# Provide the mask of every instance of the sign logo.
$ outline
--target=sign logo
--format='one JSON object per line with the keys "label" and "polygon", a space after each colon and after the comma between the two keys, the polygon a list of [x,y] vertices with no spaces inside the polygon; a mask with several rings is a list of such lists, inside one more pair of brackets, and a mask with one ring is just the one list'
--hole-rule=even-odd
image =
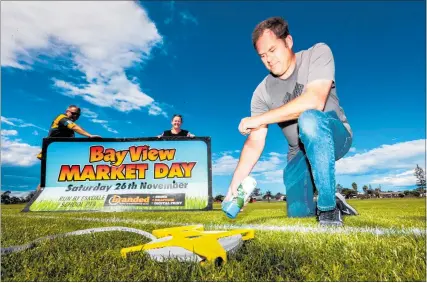
{"label": "sign logo", "polygon": [[104,206],[130,206],[128,205],[135,206],[133,205],[142,206],[185,206],[185,194],[151,194],[153,195],[145,194],[130,194],[122,195],[114,194],[112,195],[108,195],[105,201]]}

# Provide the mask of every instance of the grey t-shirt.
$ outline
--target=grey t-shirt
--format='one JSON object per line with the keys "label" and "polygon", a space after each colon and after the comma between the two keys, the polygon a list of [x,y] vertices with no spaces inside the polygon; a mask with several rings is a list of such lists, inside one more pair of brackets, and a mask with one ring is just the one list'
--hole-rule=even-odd
{"label": "grey t-shirt", "polygon": [[[317,79],[322,79],[333,80],[333,84],[325,105],[324,112],[331,111],[335,111],[337,115],[352,136],[352,132],[343,109],[340,107],[338,98],[336,93],[335,74],[335,68],[333,55],[329,47],[323,43],[318,43],[308,49],[296,53],[296,68],[290,77],[284,80],[273,76],[272,74],[267,75],[254,91],[251,103],[251,116],[259,115],[268,111],[279,107],[294,99],[302,94],[306,85],[310,82]],[[289,144],[288,161],[297,153],[300,148],[297,125],[297,119],[289,121],[278,123],[278,125],[282,130]]]}

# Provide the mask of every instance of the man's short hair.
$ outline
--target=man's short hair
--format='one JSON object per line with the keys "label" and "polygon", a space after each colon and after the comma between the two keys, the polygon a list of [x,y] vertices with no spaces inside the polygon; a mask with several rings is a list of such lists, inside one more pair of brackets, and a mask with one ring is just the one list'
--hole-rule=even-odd
{"label": "man's short hair", "polygon": [[252,40],[254,48],[256,49],[256,43],[261,36],[264,32],[266,29],[270,30],[279,38],[283,39],[283,40],[290,34],[289,31],[289,27],[287,21],[280,17],[271,17],[259,23],[255,28],[252,34]]}
{"label": "man's short hair", "polygon": [[76,108],[77,113],[79,113],[80,115],[81,111],[81,110],[78,106],[74,105],[70,105],[68,108],[68,109],[72,108]]}

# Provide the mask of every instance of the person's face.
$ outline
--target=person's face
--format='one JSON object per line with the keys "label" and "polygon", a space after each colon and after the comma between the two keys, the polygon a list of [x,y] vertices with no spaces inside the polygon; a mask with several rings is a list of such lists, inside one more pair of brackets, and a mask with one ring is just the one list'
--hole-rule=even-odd
{"label": "person's face", "polygon": [[66,113],[69,118],[73,121],[75,121],[79,119],[80,115],[77,111],[77,108],[71,108],[67,109]]}
{"label": "person's face", "polygon": [[180,129],[182,122],[182,121],[180,117],[174,117],[171,123],[173,127],[173,128],[178,129]]}
{"label": "person's face", "polygon": [[292,38],[289,34],[285,40],[278,38],[272,31],[267,29],[259,38],[256,44],[256,49],[262,61],[267,69],[274,75],[279,77],[283,75],[289,68],[292,62],[293,53],[291,48],[293,44]]}

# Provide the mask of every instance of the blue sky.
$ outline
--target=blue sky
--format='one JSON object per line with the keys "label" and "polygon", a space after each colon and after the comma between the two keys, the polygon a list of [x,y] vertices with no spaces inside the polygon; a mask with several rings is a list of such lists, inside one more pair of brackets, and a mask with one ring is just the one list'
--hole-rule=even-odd
{"label": "blue sky", "polygon": [[[353,129],[354,139],[351,151],[337,163],[337,182],[348,188],[355,181],[361,190],[363,185],[381,186],[383,191],[414,188],[413,168],[418,164],[425,169],[426,107],[425,2],[338,2],[248,2],[238,1],[229,3],[224,1],[200,3],[190,1],[133,3],[129,2],[91,2],[77,5],[72,2],[2,2],[1,67],[2,191],[10,190],[17,194],[33,190],[39,182],[40,164],[36,157],[53,117],[63,112],[69,104],[77,104],[85,110],[78,124],[91,133],[107,137],[154,137],[169,128],[172,113],[184,115],[184,128],[199,136],[210,136],[212,140],[213,193],[226,193],[245,138],[236,130],[241,119],[250,115],[250,101],[254,89],[267,73],[251,44],[251,32],[257,23],[271,16],[281,16],[288,20],[296,51],[308,48],[318,42],[326,42],[331,48],[335,57],[337,94]],[[253,173],[262,191],[283,192],[282,171],[286,164],[287,142],[277,125],[271,125],[263,154]]]}

